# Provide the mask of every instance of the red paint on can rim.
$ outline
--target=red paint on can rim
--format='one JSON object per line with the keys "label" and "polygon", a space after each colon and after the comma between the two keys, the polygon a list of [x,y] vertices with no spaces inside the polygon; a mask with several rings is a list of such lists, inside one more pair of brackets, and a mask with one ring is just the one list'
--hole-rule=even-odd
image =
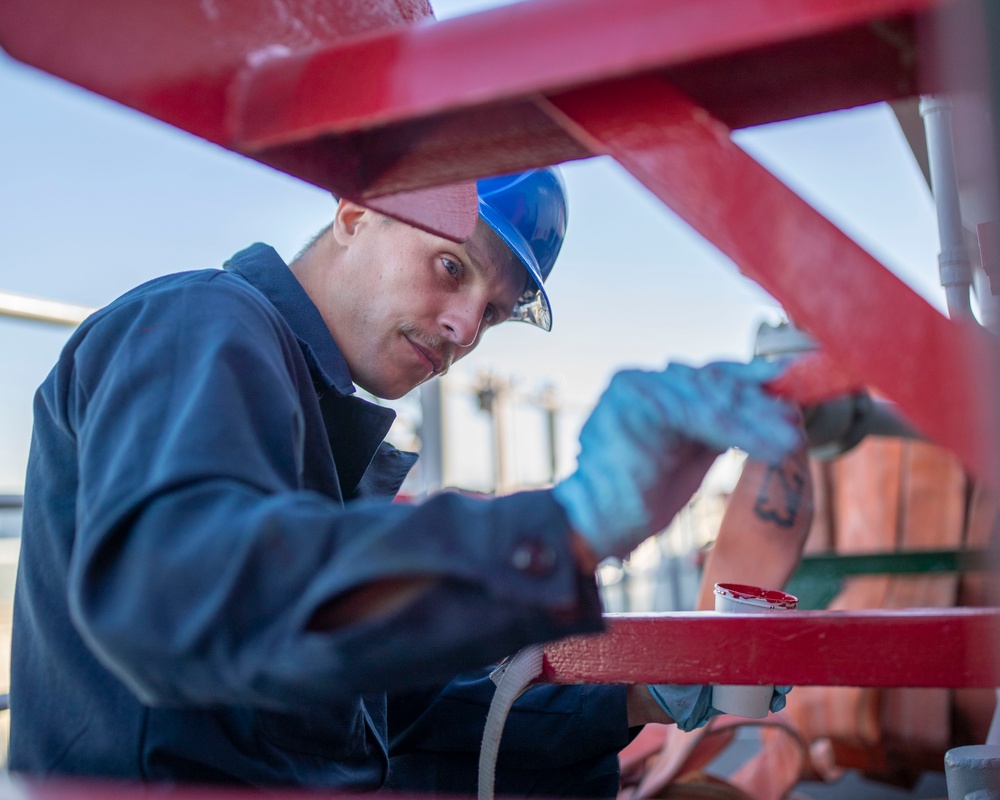
{"label": "red paint on can rim", "polygon": [[715,588],[715,592],[723,595],[727,595],[737,599],[762,600],[776,607],[788,609],[797,609],[798,598],[781,590],[767,589],[749,585],[730,583],[718,583]]}

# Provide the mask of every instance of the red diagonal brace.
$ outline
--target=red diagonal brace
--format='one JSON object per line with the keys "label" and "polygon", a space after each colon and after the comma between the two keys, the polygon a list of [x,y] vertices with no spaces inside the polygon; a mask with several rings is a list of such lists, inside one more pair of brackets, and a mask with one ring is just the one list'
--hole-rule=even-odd
{"label": "red diagonal brace", "polygon": [[693,612],[641,615],[607,615],[607,632],[598,635],[573,637],[546,645],[543,680],[554,683],[710,683],[857,686],[968,687],[992,688],[1000,683],[1000,670],[994,657],[1000,637],[1000,610],[996,609],[936,609],[835,612],[809,611],[748,615]]}
{"label": "red diagonal brace", "polygon": [[596,87],[551,97],[552,113],[593,151],[610,153],[655,194],[738,265],[739,269],[774,296],[797,323],[815,337],[843,371],[882,391],[926,435],[954,451],[973,474],[1000,488],[993,369],[998,362],[995,342],[975,324],[948,320],[732,141],[727,127],[657,76],[644,76],[609,87]]}
{"label": "red diagonal brace", "polygon": [[862,382],[839,367],[824,352],[810,352],[798,358],[776,379],[767,384],[767,388],[776,395],[787,398],[803,407],[807,407],[829,399],[863,390],[864,386]]}

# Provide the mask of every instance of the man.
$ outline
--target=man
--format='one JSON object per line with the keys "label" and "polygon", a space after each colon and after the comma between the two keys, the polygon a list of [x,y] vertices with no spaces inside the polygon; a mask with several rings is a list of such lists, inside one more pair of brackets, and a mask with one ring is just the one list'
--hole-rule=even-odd
{"label": "man", "polygon": [[[393,412],[355,397],[356,385],[382,398],[397,398],[470,352],[487,329],[513,317],[548,328],[552,314],[543,286],[564,236],[565,208],[561,183],[552,169],[480,182],[480,221],[471,240],[458,245],[341,200],[333,222],[287,267],[272,249],[258,244],[232,258],[225,269],[166,275],[128,293],[81,324],[37,394],[14,615],[10,767],[31,774],[86,774],[132,779],[372,789],[385,783],[387,771],[386,693],[433,685],[507,655],[530,643],[600,628],[600,607],[592,572],[600,558],[624,554],[665,525],[693,492],[718,452],[734,444],[766,460],[777,461],[800,440],[793,410],[761,388],[777,371],[765,364],[682,367],[616,376],[583,431],[578,471],[554,488],[485,501],[445,493],[413,506],[389,503],[415,458],[383,443]],[[688,690],[669,689],[658,716],[696,725],[707,709]],[[649,708],[649,692],[642,692],[634,705]]]}

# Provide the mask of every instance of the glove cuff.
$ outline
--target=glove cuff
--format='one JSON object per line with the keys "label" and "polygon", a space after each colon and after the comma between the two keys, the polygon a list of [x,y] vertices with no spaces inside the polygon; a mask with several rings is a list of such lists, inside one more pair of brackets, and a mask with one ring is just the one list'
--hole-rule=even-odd
{"label": "glove cuff", "polygon": [[583,538],[598,559],[602,560],[610,555],[607,551],[606,543],[601,542],[596,532],[598,527],[596,515],[592,513],[592,505],[589,501],[586,489],[575,473],[556,485],[552,489],[554,498],[562,507],[573,530]]}
{"label": "glove cuff", "polygon": [[711,706],[712,687],[708,685],[648,685],[648,689],[658,704],[675,722],[679,729],[688,732],[704,726],[713,717],[721,713]]}

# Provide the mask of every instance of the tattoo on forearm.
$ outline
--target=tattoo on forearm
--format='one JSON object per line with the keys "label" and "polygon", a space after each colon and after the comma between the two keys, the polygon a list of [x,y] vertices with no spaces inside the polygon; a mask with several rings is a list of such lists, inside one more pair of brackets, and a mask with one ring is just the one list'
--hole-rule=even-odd
{"label": "tattoo on forearm", "polygon": [[796,524],[803,506],[806,482],[804,470],[809,469],[806,459],[792,458],[779,465],[769,467],[764,477],[754,505],[754,512],[761,520],[772,523],[783,528],[791,528]]}

